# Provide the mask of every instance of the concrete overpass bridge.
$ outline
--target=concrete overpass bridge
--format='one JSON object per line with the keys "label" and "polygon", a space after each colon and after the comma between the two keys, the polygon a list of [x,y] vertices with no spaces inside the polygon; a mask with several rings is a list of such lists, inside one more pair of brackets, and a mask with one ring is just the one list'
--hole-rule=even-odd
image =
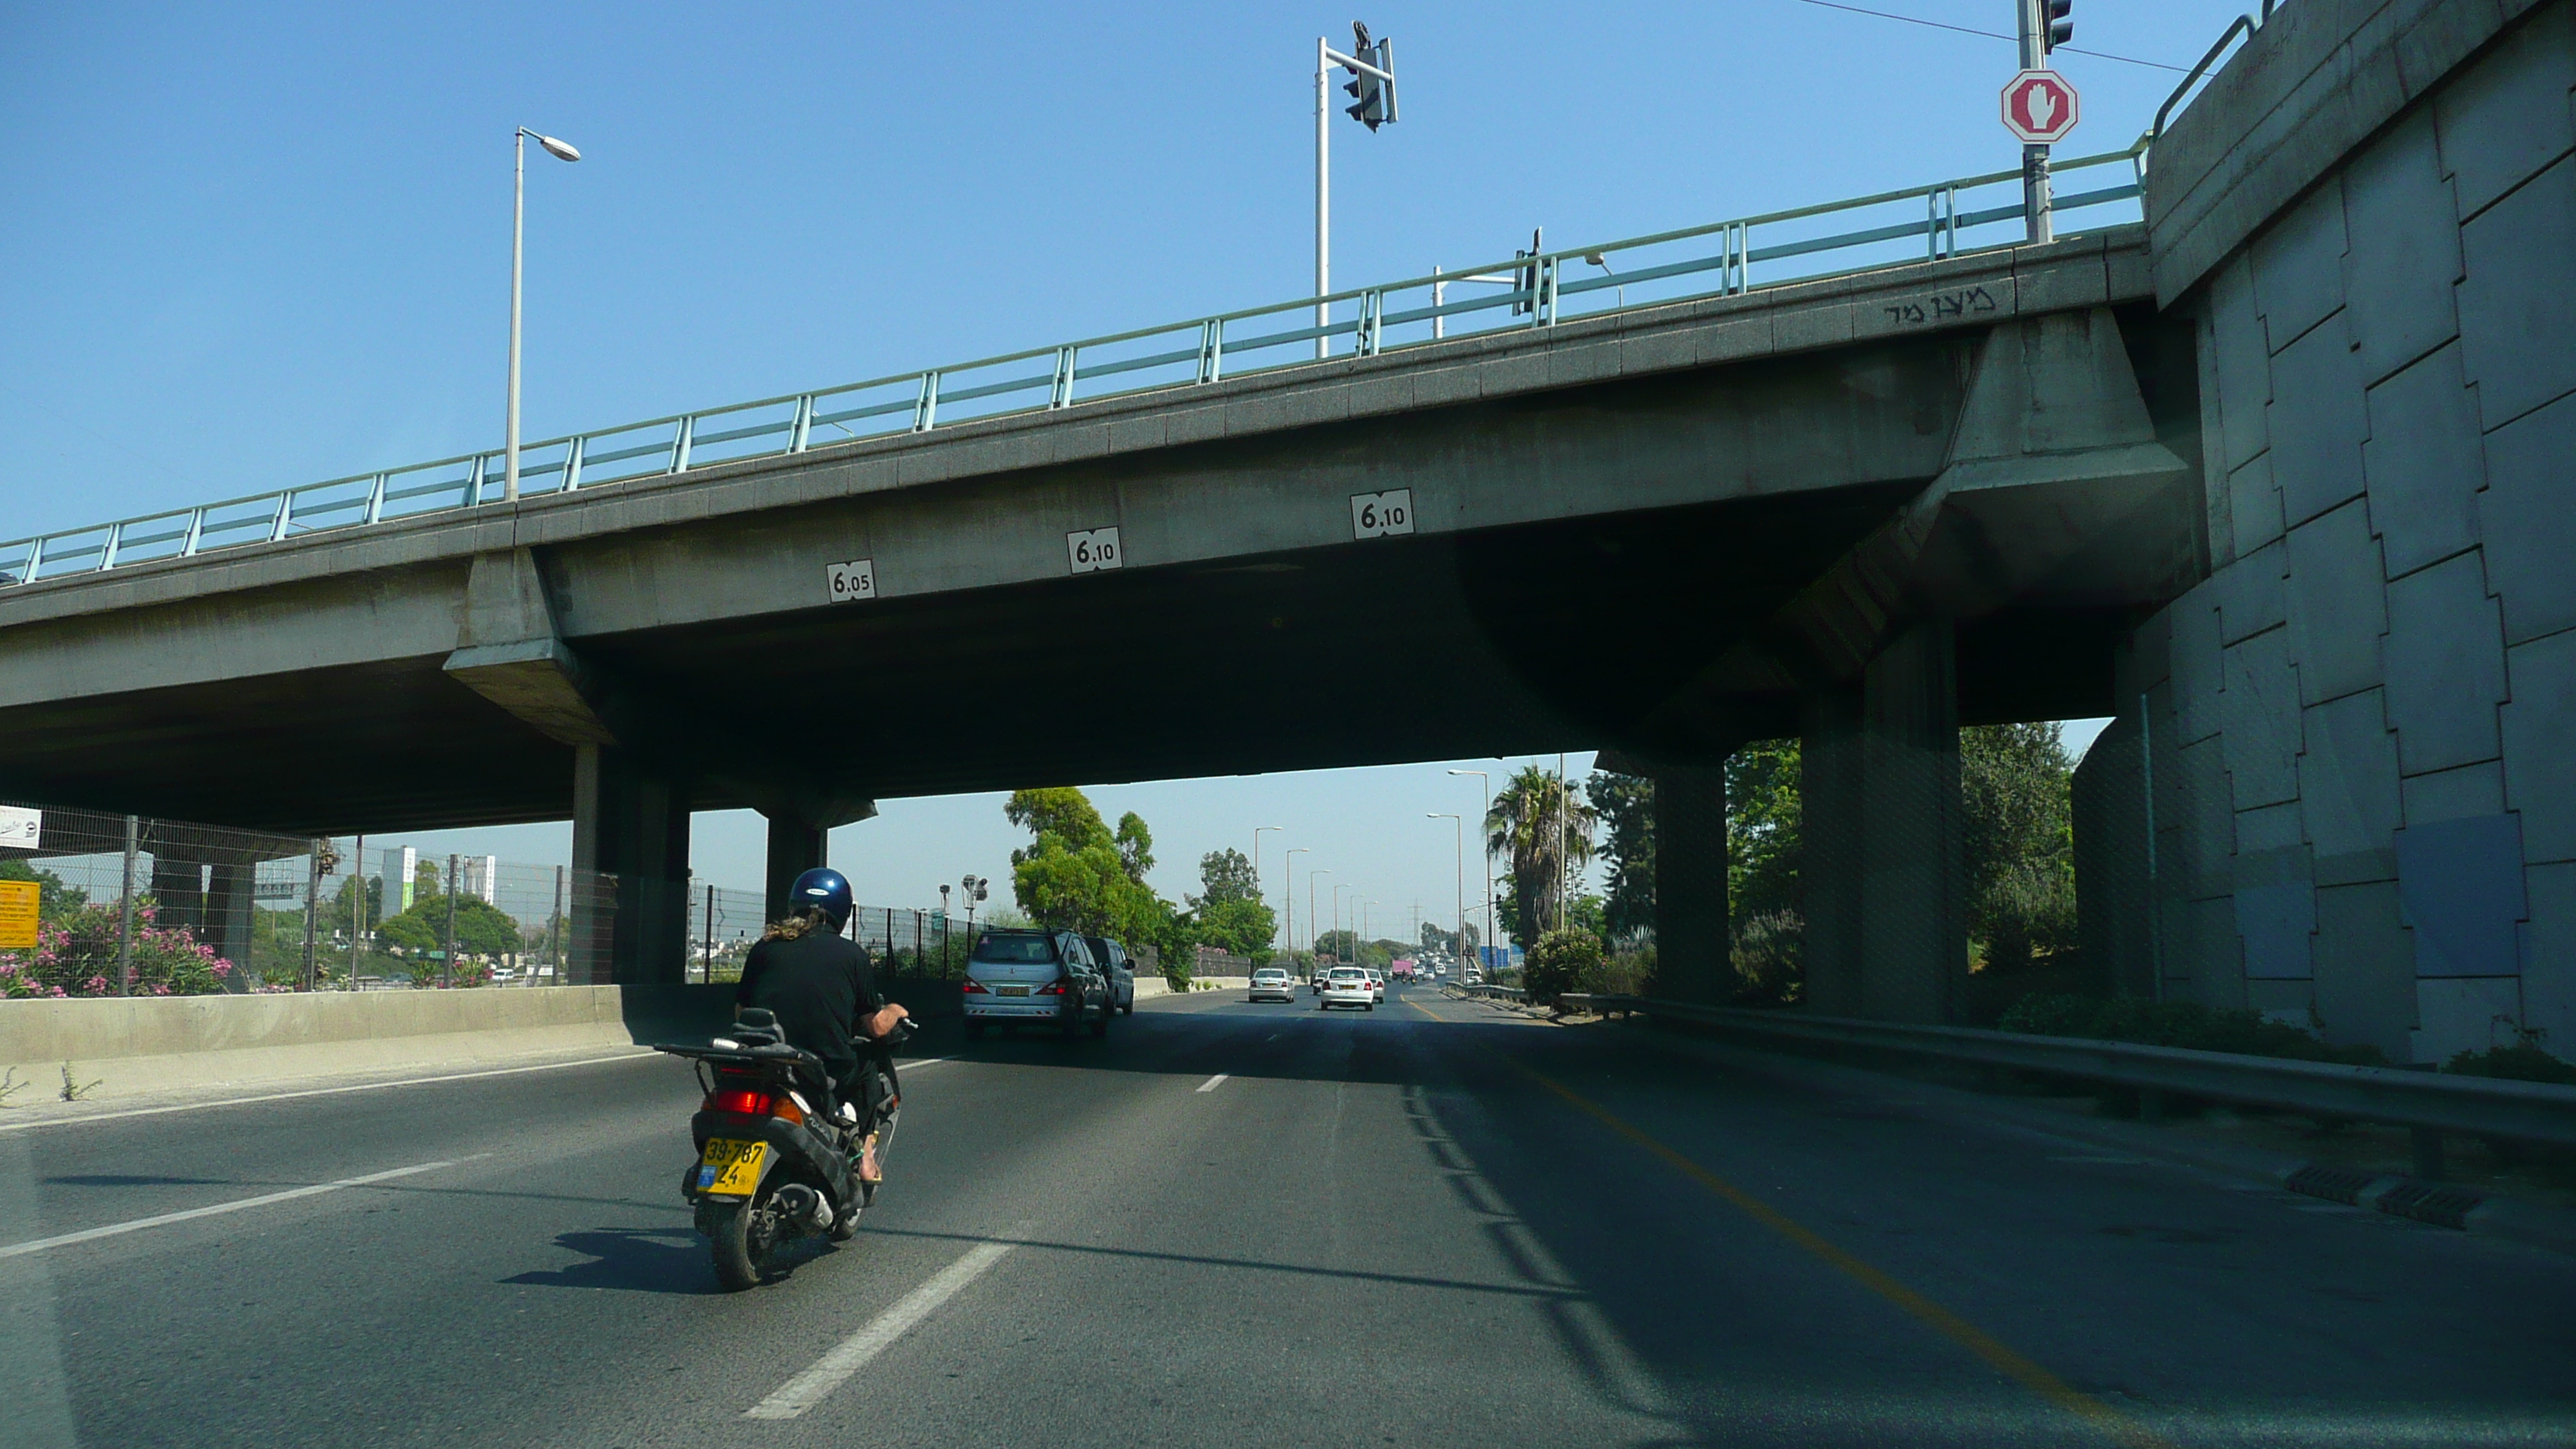
{"label": "concrete overpass bridge", "polygon": [[[1969,718],[2107,711],[2111,639],[2200,573],[2189,352],[2149,311],[2142,241],[2134,227],[2036,249],[2005,250],[1354,357],[181,558],[48,578],[0,593],[0,790],[307,834],[575,817],[585,864],[626,874],[685,876],[688,810],[756,806],[777,822],[782,872],[878,796],[1309,767],[1615,743],[1662,761],[1713,762],[1745,738],[1797,728],[1799,692],[1816,679],[1854,678],[1891,628],[1937,598],[1954,618]],[[1436,698],[1472,678],[1505,680],[1450,708],[1341,708],[1342,699]],[[1082,556],[1114,536],[1114,568]]]}
{"label": "concrete overpass bridge", "polygon": [[[2039,247],[1963,245],[2017,215],[1951,185],[1600,248],[1619,270],[1579,277],[1584,251],[1502,264],[1503,288],[1439,277],[1348,294],[1332,327],[1258,328],[1312,301],[560,441],[537,461],[548,495],[490,501],[477,457],[1,548],[0,792],[304,833],[573,817],[579,863],[621,874],[620,978],[676,973],[689,810],[753,806],[771,818],[773,877],[817,858],[824,830],[892,795],[1594,747],[1659,780],[1664,952],[1679,990],[1724,988],[1723,757],[1752,738],[1805,737],[1810,999],[1833,1013],[1942,1020],[1965,976],[1955,730],[1963,722],[2119,714],[2078,781],[2078,857],[2088,943],[2120,988],[2305,1015],[2414,1056],[2511,992],[2511,1020],[2541,1022],[2576,1000],[2560,964],[2530,993],[2516,932],[2576,931],[2576,882],[2531,848],[2576,857],[2576,782],[2550,773],[2576,723],[2555,695],[2554,575],[2521,561],[2569,515],[2520,474],[2462,504],[2457,469],[2399,445],[2436,421],[2480,462],[2550,456],[2475,442],[2563,414],[2565,350],[2537,343],[2575,226],[2557,229],[2568,5],[2315,4],[2283,9],[2160,139],[2144,179],[2146,220]],[[1752,286],[1749,268],[1827,254],[1871,264],[1836,275]],[[2516,887],[2453,910],[2444,871],[2505,869]],[[2381,391],[2415,359],[2448,356],[2452,390]],[[1351,710],[1336,701],[1455,689],[1456,707]],[[1245,374],[1244,358],[1320,345],[1344,356]],[[2460,382],[2519,409],[2458,424]],[[2482,538],[2479,508],[2520,507],[2508,535]],[[2450,588],[2464,558],[2484,560],[2480,590]],[[2509,647],[2538,694],[2504,686]]]}

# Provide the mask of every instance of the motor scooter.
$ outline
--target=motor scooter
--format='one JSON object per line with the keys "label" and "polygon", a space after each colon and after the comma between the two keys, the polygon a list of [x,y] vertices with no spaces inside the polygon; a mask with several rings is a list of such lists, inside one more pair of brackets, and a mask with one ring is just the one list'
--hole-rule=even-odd
{"label": "motor scooter", "polygon": [[[758,1286],[783,1247],[817,1234],[842,1243],[856,1235],[862,1212],[873,1202],[877,1186],[859,1181],[857,1170],[864,1143],[857,1112],[838,1103],[820,1058],[787,1042],[772,1012],[744,1007],[732,1030],[703,1046],[658,1043],[656,1050],[693,1061],[705,1094],[691,1124],[698,1157],[682,1177],[682,1194],[695,1208],[695,1227],[709,1239],[716,1276],[728,1291]],[[870,1056],[861,1057],[866,1099],[874,1107],[876,1150],[880,1171],[892,1139],[899,1103],[885,1074]],[[891,1048],[909,1037],[912,1024],[906,1019],[878,1044]]]}

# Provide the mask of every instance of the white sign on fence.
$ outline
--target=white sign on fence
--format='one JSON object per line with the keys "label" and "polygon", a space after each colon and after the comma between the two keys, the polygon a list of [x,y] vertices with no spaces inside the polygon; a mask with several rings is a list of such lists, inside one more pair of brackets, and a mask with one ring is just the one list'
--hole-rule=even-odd
{"label": "white sign on fence", "polygon": [[1354,536],[1358,540],[1395,535],[1411,535],[1414,531],[1413,511],[1410,490],[1406,488],[1376,493],[1353,494],[1350,499]]}
{"label": "white sign on fence", "polygon": [[836,602],[871,600],[877,597],[873,575],[873,559],[861,559],[828,565],[828,582],[830,598]]}
{"label": "white sign on fence", "polygon": [[36,808],[0,806],[0,847],[34,851],[41,843],[42,811]]}
{"label": "white sign on fence", "polygon": [[1071,572],[1076,574],[1093,571],[1120,568],[1123,562],[1120,546],[1119,529],[1115,526],[1083,531],[1069,532],[1066,537]]}

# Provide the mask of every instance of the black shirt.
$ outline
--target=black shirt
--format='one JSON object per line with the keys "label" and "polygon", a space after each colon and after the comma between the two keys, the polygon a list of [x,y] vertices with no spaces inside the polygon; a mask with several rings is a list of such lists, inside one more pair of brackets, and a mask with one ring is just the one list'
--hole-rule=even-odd
{"label": "black shirt", "polygon": [[853,1026],[859,1016],[877,1011],[881,1005],[873,986],[871,961],[862,947],[839,935],[809,933],[794,940],[770,939],[755,944],[748,953],[736,997],[736,1005],[764,1008],[775,1014],[789,1044],[817,1055],[836,1083],[846,1086],[857,1080],[859,1061]]}

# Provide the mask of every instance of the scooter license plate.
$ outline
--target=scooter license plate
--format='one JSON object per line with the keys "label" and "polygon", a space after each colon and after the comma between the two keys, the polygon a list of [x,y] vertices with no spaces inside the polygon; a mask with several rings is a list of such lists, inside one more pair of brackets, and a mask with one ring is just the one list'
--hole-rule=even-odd
{"label": "scooter license plate", "polygon": [[757,1188],[770,1146],[767,1142],[712,1139],[706,1144],[698,1177],[698,1186],[702,1193],[721,1196],[750,1196]]}

